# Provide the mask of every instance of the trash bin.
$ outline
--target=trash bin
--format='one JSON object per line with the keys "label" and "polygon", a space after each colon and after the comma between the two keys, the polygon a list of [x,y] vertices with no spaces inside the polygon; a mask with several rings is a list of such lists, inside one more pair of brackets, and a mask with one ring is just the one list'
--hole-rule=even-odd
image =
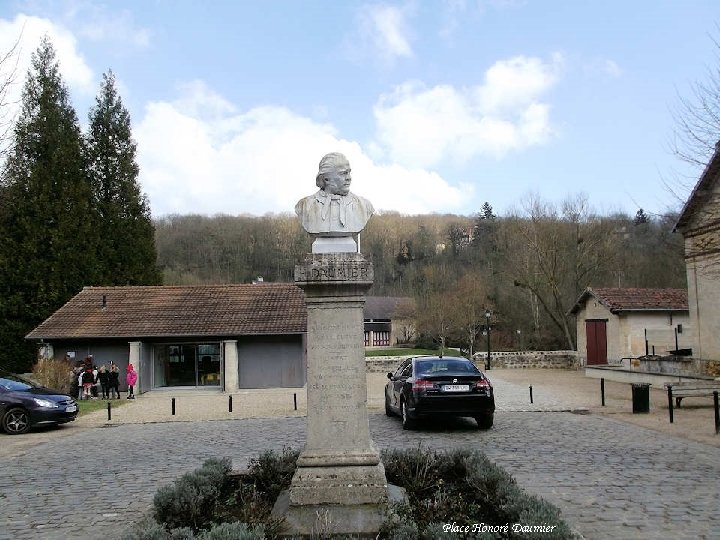
{"label": "trash bin", "polygon": [[632,391],[633,413],[649,413],[649,392],[650,384],[646,383],[634,383],[632,386]]}

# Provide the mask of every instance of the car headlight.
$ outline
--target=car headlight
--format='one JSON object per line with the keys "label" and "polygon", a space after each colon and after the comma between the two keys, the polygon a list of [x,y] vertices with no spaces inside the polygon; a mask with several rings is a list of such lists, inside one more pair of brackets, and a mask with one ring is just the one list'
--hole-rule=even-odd
{"label": "car headlight", "polygon": [[33,400],[37,405],[41,407],[52,408],[57,408],[59,407],[57,403],[50,400],[35,398],[33,398]]}

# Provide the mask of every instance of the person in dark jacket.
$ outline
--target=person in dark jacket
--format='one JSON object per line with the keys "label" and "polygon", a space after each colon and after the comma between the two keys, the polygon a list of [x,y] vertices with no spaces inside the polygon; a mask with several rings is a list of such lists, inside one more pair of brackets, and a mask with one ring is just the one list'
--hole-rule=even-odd
{"label": "person in dark jacket", "polygon": [[120,374],[119,369],[116,364],[112,363],[108,374],[109,382],[109,390],[112,390],[113,397],[112,399],[120,399],[119,382],[119,376]]}
{"label": "person in dark jacket", "polygon": [[98,379],[100,383],[102,392],[102,399],[109,399],[110,391],[110,375],[104,364],[98,369]]}

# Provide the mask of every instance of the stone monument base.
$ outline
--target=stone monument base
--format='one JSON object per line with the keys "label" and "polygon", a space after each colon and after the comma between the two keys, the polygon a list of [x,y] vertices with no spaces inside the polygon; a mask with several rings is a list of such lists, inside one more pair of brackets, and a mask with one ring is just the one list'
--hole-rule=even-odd
{"label": "stone monument base", "polygon": [[407,502],[407,497],[404,489],[393,485],[387,485],[383,490],[383,503],[351,504],[312,504],[296,505],[291,502],[291,493],[292,489],[281,492],[272,510],[272,517],[284,518],[284,525],[281,535],[289,537],[297,536],[304,537],[322,538],[330,535],[355,535],[361,538],[375,538],[390,510],[389,503],[400,503]]}

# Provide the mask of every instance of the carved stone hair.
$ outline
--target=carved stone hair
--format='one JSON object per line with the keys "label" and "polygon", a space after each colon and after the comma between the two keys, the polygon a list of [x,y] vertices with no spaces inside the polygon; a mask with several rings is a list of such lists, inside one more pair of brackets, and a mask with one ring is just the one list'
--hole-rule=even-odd
{"label": "carved stone hair", "polygon": [[321,189],[325,187],[324,175],[337,167],[338,162],[343,161],[348,162],[347,158],[341,153],[337,152],[333,152],[325,155],[321,160],[319,164],[319,171],[316,177],[316,185]]}

